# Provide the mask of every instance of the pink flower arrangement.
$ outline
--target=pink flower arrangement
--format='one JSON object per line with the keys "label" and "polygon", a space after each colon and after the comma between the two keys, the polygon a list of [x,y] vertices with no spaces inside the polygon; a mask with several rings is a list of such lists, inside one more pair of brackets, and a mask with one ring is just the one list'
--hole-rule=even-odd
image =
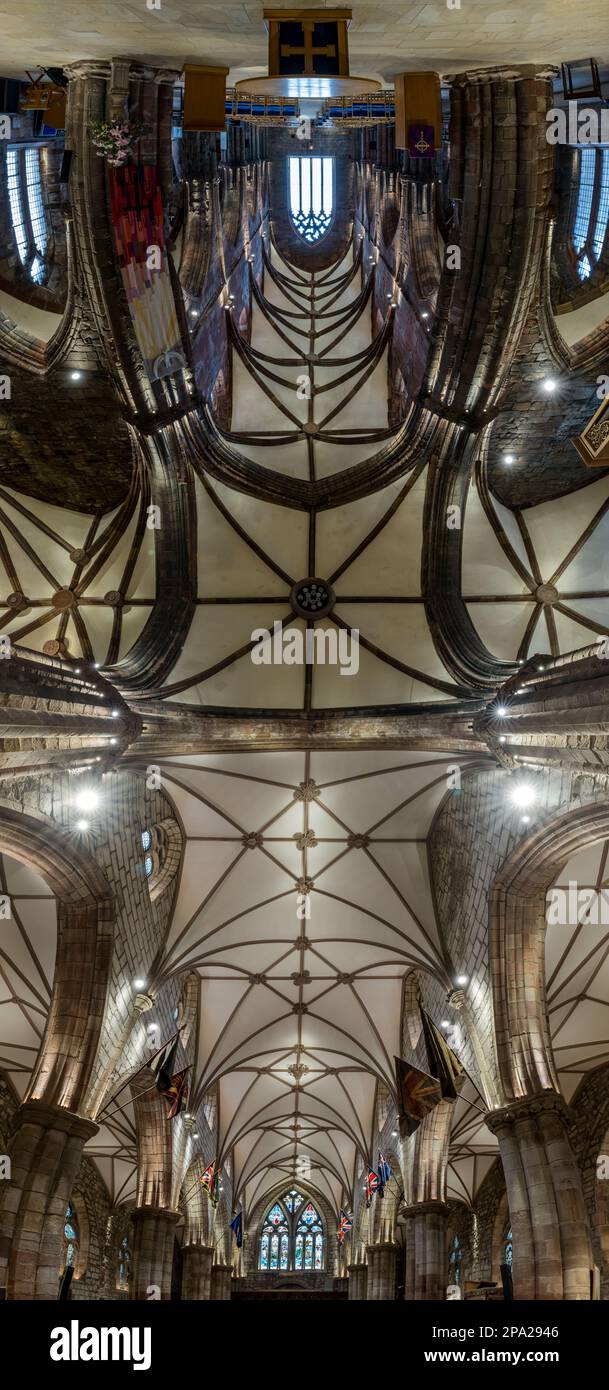
{"label": "pink flower arrangement", "polygon": [[133,146],[144,130],[140,123],[131,124],[125,121],[118,121],[110,122],[97,120],[90,123],[90,127],[92,142],[97,148],[98,157],[105,158],[110,167],[122,167],[133,152]]}

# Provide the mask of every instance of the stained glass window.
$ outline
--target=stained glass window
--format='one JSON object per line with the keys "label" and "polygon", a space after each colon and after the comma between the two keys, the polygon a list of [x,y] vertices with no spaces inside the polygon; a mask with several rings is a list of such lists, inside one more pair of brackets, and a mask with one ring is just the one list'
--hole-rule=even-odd
{"label": "stained glass window", "polygon": [[316,242],[327,232],[333,219],[334,199],[334,176],[333,159],[329,157],[289,157],[289,197],[291,221],[297,233],[310,243]]}
{"label": "stained glass window", "polygon": [[23,149],[8,149],[7,154],[7,187],[13,232],[20,262],[28,268],[32,280],[39,284],[44,280],[47,243],[47,228],[41,183],[40,150],[36,146]]}
{"label": "stained glass window", "polygon": [[75,1267],[79,1243],[78,1222],[72,1204],[69,1203],[65,1213],[64,1224],[64,1269],[70,1266]]}
{"label": "stained glass window", "polygon": [[131,1256],[128,1238],[126,1235],[122,1240],[119,1251],[118,1285],[121,1292],[126,1292],[129,1287],[129,1280]]}
{"label": "stained glass window", "polygon": [[459,1238],[456,1234],[452,1240],[449,1253],[449,1261],[448,1280],[450,1285],[457,1285],[461,1283],[462,1250]]}
{"label": "stained glass window", "polygon": [[577,260],[577,272],[582,282],[589,277],[603,253],[609,219],[609,149],[583,148],[580,152],[578,197],[572,233],[572,244]]}
{"label": "stained glass window", "polygon": [[513,1262],[513,1241],[512,1228],[510,1227],[506,1233],[504,1248],[504,1263],[511,1267]]}
{"label": "stained glass window", "polygon": [[324,1228],[320,1215],[312,1202],[296,1189],[292,1189],[270,1208],[264,1220],[260,1242],[259,1269],[265,1271],[321,1271],[324,1266]]}

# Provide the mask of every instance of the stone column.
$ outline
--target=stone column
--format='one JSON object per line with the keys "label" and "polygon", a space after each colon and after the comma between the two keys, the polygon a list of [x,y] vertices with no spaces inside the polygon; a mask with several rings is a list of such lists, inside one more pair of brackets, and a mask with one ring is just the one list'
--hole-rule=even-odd
{"label": "stone column", "polygon": [[175,1228],[180,1213],[165,1208],[139,1207],[132,1214],[135,1229],[133,1259],[133,1276],[130,1282],[130,1299],[144,1301],[148,1299],[148,1291],[151,1287],[159,1289],[161,1301],[170,1300]]}
{"label": "stone column", "polygon": [[182,1299],[192,1301],[209,1300],[211,1296],[211,1275],[213,1255],[213,1247],[194,1244],[183,1246]]}
{"label": "stone column", "polygon": [[368,1277],[367,1300],[395,1300],[395,1275],[396,1269],[397,1247],[393,1242],[383,1242],[378,1244],[367,1247],[368,1263]]}
{"label": "stone column", "polygon": [[408,1301],[415,1299],[415,1269],[416,1265],[415,1254],[415,1216],[412,1210],[407,1209],[403,1214],[405,1226],[405,1255],[404,1284],[404,1298]]}
{"label": "stone column", "polygon": [[590,1298],[591,1242],[579,1171],[572,1151],[568,1134],[568,1110],[562,1098],[552,1090],[533,1097],[526,1097],[487,1115],[487,1123],[498,1138],[505,1175],[514,1240],[514,1298],[520,1300],[586,1300]]}
{"label": "stone column", "polygon": [[97,1132],[98,1126],[66,1110],[37,1101],[29,1101],[20,1108],[17,1118],[17,1128],[11,1142],[11,1179],[3,1184],[3,1201],[0,1216],[0,1271],[6,1269],[6,1298],[14,1300],[56,1300],[58,1292],[58,1274],[62,1260],[63,1231],[66,1210],[85,1144]]}
{"label": "stone column", "polygon": [[357,1263],[347,1266],[348,1280],[348,1296],[349,1300],[357,1300],[361,1301],[366,1300],[367,1294],[367,1266],[363,1263]]}
{"label": "stone column", "polygon": [[228,1301],[231,1297],[231,1285],[232,1265],[218,1264],[211,1267],[211,1288],[210,1297],[212,1301]]}
{"label": "stone column", "polygon": [[405,1214],[408,1224],[405,1281],[405,1297],[419,1301],[444,1301],[447,1283],[447,1228],[449,1209],[445,1203],[438,1201],[430,1201],[416,1204],[408,1209]]}

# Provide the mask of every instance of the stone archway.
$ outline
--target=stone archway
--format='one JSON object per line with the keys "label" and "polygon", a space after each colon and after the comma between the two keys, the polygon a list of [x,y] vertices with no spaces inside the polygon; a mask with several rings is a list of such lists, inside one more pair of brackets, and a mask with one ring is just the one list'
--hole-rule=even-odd
{"label": "stone archway", "polygon": [[24,1103],[17,1112],[10,1149],[13,1177],[3,1186],[3,1203],[0,1215],[0,1278],[6,1277],[7,1299],[55,1299],[61,1260],[64,1216],[85,1143],[98,1128],[82,1115],[93,1070],[107,998],[113,950],[114,904],[109,885],[97,862],[71,835],[47,817],[29,815],[4,806],[0,808],[0,849],[45,878],[58,900],[58,943],[52,998],[41,1047]]}
{"label": "stone archway", "polygon": [[512,852],[495,878],[489,902],[489,952],[500,1080],[505,1106],[489,1114],[488,1125],[498,1136],[505,1175],[514,1240],[514,1290],[516,1299],[590,1299],[592,1257],[591,1240],[580,1175],[569,1137],[569,1111],[561,1096],[552,1053],[545,995],[546,893],[569,857],[607,834],[609,803],[603,801],[574,809],[543,823]]}

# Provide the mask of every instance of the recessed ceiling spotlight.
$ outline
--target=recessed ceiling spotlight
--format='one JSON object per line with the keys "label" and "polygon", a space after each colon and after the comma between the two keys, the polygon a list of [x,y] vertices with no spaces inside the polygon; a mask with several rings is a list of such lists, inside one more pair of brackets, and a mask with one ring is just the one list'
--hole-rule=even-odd
{"label": "recessed ceiling spotlight", "polygon": [[510,465],[514,464],[515,460],[515,455],[510,453],[505,453],[503,459],[503,460],[506,465]]}
{"label": "recessed ceiling spotlight", "polygon": [[557,389],[558,384],[556,380],[552,378],[545,378],[542,383],[542,389],[548,394],[554,393]]}
{"label": "recessed ceiling spotlight", "polygon": [[461,987],[465,987],[468,982],[468,976],[464,975],[457,976],[455,982],[457,986]]}
{"label": "recessed ceiling spotlight", "polygon": [[81,819],[76,822],[76,829],[81,832],[86,832],[89,828],[89,822],[85,819]]}
{"label": "recessed ceiling spotlight", "polygon": [[133,987],[138,990],[142,990],[145,986],[145,980],[141,978],[136,978],[133,982]]}
{"label": "recessed ceiling spotlight", "polygon": [[536,797],[536,792],[534,787],[527,783],[520,783],[513,788],[511,792],[511,798],[515,806],[521,808],[525,808],[534,804]]}
{"label": "recessed ceiling spotlight", "polygon": [[75,804],[80,811],[90,811],[94,810],[98,807],[100,799],[99,793],[95,790],[91,788],[87,788],[80,791],[75,798]]}
{"label": "recessed ceiling spotlight", "polygon": [[524,824],[529,824],[531,819],[531,817],[527,815],[526,815],[521,818],[521,823]]}
{"label": "recessed ceiling spotlight", "polygon": [[81,379],[82,375],[82,371],[75,370],[70,373],[70,379],[73,381],[77,381]]}
{"label": "recessed ceiling spotlight", "polygon": [[425,320],[429,318],[429,312],[427,311],[422,311],[421,316],[421,318]]}
{"label": "recessed ceiling spotlight", "polygon": [[503,706],[497,706],[494,712],[498,718],[504,718],[508,716],[508,711],[507,707]]}
{"label": "recessed ceiling spotlight", "polygon": [[500,735],[499,737],[499,741],[503,743],[507,742],[506,741],[506,736],[504,735]]}
{"label": "recessed ceiling spotlight", "polygon": [[448,1029],[452,1026],[450,1021],[445,1019],[441,1021],[441,1027],[444,1029]]}

